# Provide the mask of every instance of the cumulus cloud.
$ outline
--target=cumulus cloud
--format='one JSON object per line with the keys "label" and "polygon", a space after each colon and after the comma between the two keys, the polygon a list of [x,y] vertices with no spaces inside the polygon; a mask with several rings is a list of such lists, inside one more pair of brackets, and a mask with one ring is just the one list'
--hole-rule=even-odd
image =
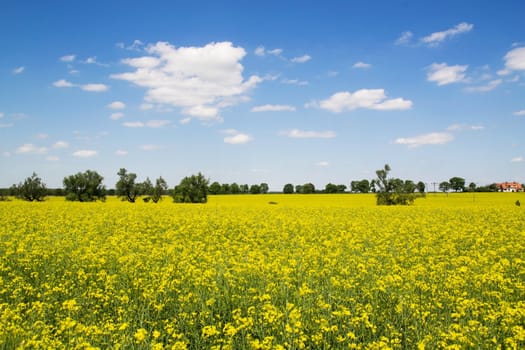
{"label": "cumulus cloud", "polygon": [[126,107],[126,106],[123,102],[119,101],[115,101],[107,105],[107,107],[114,110],[118,110],[125,109]]}
{"label": "cumulus cloud", "polygon": [[372,65],[371,64],[359,61],[360,62],[356,62],[352,67],[354,68],[361,69],[367,69],[372,67]]}
{"label": "cumulus cloud", "polygon": [[447,84],[463,82],[466,80],[466,70],[468,69],[468,65],[459,65],[449,66],[445,63],[434,63],[429,66],[427,74],[427,80],[433,82],[437,83],[438,86],[447,85]]}
{"label": "cumulus cloud", "polygon": [[436,32],[432,33],[429,35],[422,38],[421,41],[423,43],[430,46],[436,46],[438,45],[447,39],[455,36],[460,34],[469,32],[473,29],[474,25],[464,22],[462,22],[451,28],[444,31]]}
{"label": "cumulus cloud", "polygon": [[195,118],[205,121],[221,121],[219,114],[221,108],[239,103],[250,89],[254,87],[263,80],[255,74],[246,79],[242,75],[244,68],[240,62],[246,53],[242,47],[235,47],[229,42],[210,43],[202,47],[176,47],[166,42],[158,42],[146,48],[147,56],[131,59],[126,59],[122,62],[135,70],[129,72],[110,75],[115,79],[126,80],[147,90],[144,99],[146,104],[179,107],[188,118]]}
{"label": "cumulus cloud", "polygon": [[296,108],[292,106],[288,105],[277,105],[265,104],[267,105],[256,106],[251,109],[251,112],[271,112],[290,111],[296,111]]}
{"label": "cumulus cloud", "polygon": [[71,54],[67,55],[65,55],[61,57],[60,56],[60,61],[67,62],[73,62],[75,60],[76,56],[77,55]]}
{"label": "cumulus cloud", "polygon": [[76,85],[64,79],[63,79],[53,82],[53,86],[60,88],[72,87],[76,86]]}
{"label": "cumulus cloud", "polygon": [[297,57],[292,58],[290,61],[294,63],[304,63],[309,61],[310,59],[311,61],[311,56],[310,56],[306,54],[305,55]]}
{"label": "cumulus cloud", "polygon": [[518,47],[508,52],[504,57],[505,65],[505,69],[498,71],[498,75],[507,75],[515,71],[525,71],[525,47]]}
{"label": "cumulus cloud", "polygon": [[57,149],[61,149],[68,148],[69,146],[69,144],[67,142],[63,141],[58,141],[53,144],[52,148]]}
{"label": "cumulus cloud", "polygon": [[98,83],[94,83],[90,84],[85,84],[80,86],[82,90],[92,92],[104,92],[108,90],[109,88],[107,85]]}
{"label": "cumulus cloud", "polygon": [[225,130],[222,130],[222,133],[228,135],[224,137],[224,143],[236,145],[234,144],[244,144],[252,141],[253,137],[250,135],[239,131],[234,129],[229,129]]}
{"label": "cumulus cloud", "polygon": [[395,45],[405,45],[409,44],[413,36],[413,33],[409,31],[404,31],[406,32],[402,32],[398,39],[395,41]]}
{"label": "cumulus cloud", "polygon": [[93,150],[78,150],[71,154],[75,157],[82,158],[88,158],[96,156],[98,153],[97,151]]}
{"label": "cumulus cloud", "polygon": [[[351,111],[362,108],[364,109],[383,110],[406,110],[412,108],[412,101],[401,98],[387,99],[384,89],[363,89],[353,92],[340,92],[336,93],[329,98],[321,101],[318,104],[320,108],[333,112],[338,113],[345,111]],[[316,102],[310,102],[307,106],[315,106]]]}
{"label": "cumulus cloud", "polygon": [[502,83],[502,79],[497,79],[491,81],[484,85],[478,86],[473,86],[465,88],[465,91],[470,92],[486,92],[494,90],[497,87]]}
{"label": "cumulus cloud", "polygon": [[16,153],[21,154],[44,154],[48,152],[48,149],[45,147],[39,147],[29,143],[25,144],[24,144],[16,149]]}
{"label": "cumulus cloud", "polygon": [[440,145],[445,144],[452,141],[454,138],[452,134],[444,132],[433,132],[435,133],[430,133],[422,135],[412,137],[404,138],[399,138],[395,140],[396,144],[406,145],[411,148],[419,147],[425,145]]}
{"label": "cumulus cloud", "polygon": [[21,67],[18,67],[14,69],[13,69],[12,73],[15,75],[16,75],[20,74],[24,72],[25,68],[24,66],[19,66]]}
{"label": "cumulus cloud", "polygon": [[120,112],[115,112],[110,115],[110,119],[115,120],[116,120],[120,119],[124,117],[124,113]]}
{"label": "cumulus cloud", "polygon": [[519,116],[525,116],[525,109],[521,110],[520,110],[513,113],[514,115]]}
{"label": "cumulus cloud", "polygon": [[511,159],[511,162],[515,163],[524,162],[525,160],[522,156],[517,156],[519,157],[515,157]]}
{"label": "cumulus cloud", "polygon": [[296,129],[281,132],[281,135],[292,138],[324,138],[322,139],[330,138],[334,138],[336,137],[336,133],[332,131],[308,131]]}

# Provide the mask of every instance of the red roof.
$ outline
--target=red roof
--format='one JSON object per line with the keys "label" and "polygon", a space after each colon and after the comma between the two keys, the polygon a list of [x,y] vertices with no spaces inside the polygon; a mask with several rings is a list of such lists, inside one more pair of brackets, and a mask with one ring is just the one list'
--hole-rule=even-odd
{"label": "red roof", "polygon": [[510,189],[519,190],[523,190],[523,185],[517,182],[505,182],[503,183],[497,183],[497,186],[502,190]]}

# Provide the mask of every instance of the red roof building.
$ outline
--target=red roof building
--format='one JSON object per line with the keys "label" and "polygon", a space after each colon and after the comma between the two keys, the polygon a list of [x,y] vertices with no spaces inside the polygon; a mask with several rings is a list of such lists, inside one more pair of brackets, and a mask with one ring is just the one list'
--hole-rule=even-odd
{"label": "red roof building", "polygon": [[498,186],[499,191],[504,192],[523,192],[523,185],[517,182],[505,182],[503,183],[499,183],[495,184]]}

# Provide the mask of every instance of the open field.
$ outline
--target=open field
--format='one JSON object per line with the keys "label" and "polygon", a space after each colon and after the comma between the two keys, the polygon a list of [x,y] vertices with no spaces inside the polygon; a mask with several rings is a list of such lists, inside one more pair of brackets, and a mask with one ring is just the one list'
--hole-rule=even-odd
{"label": "open field", "polygon": [[[463,194],[430,194],[409,207],[376,207],[374,195],[276,195],[210,196],[207,205],[172,204],[170,197],[158,204],[121,202],[111,197],[104,203],[72,203],[56,197],[42,203],[0,202],[0,349],[201,349],[205,348],[226,349],[450,349],[469,348],[490,349],[525,348],[525,193],[467,193]],[[519,199],[523,206],[513,204]]]}

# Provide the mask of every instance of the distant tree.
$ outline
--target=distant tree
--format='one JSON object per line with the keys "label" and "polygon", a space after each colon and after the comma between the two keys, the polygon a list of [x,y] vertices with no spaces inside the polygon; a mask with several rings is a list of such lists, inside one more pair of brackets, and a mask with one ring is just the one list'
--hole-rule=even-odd
{"label": "distant tree", "polygon": [[378,190],[376,193],[376,201],[377,205],[408,205],[413,203],[416,197],[417,196],[413,193],[415,186],[411,180],[406,181],[396,178],[388,178],[388,174],[391,169],[387,163],[384,168],[376,171],[377,178],[375,183]]}
{"label": "distant tree", "polygon": [[294,188],[293,184],[289,183],[287,184],[285,184],[283,188],[283,193],[286,194],[293,194],[294,192]]}
{"label": "distant tree", "polygon": [[9,191],[8,189],[0,189],[0,201],[8,201],[9,199],[8,195]]}
{"label": "distant tree", "polygon": [[302,193],[306,194],[310,194],[315,193],[315,186],[311,183],[307,183],[303,185],[303,189]]}
{"label": "distant tree", "polygon": [[224,184],[221,184],[221,187],[220,194],[231,194],[230,189],[230,185],[226,183],[222,183]]}
{"label": "distant tree", "polygon": [[419,181],[416,185],[417,191],[420,193],[424,193],[425,191],[425,187],[426,187],[424,183],[421,181]]}
{"label": "distant tree", "polygon": [[269,185],[266,183],[261,183],[260,186],[260,192],[263,194],[267,194],[269,190]]}
{"label": "distant tree", "polygon": [[34,172],[31,176],[25,179],[23,183],[22,182],[17,185],[13,185],[13,189],[15,193],[16,197],[29,201],[42,201],[45,199],[47,192],[46,185],[43,183],[41,178]]}
{"label": "distant tree", "polygon": [[250,188],[249,192],[252,194],[259,194],[261,193],[261,189],[260,185],[256,184],[254,184],[250,186]]}
{"label": "distant tree", "polygon": [[327,183],[329,184],[326,184],[324,192],[327,193],[337,193],[338,191],[338,186],[332,183]]}
{"label": "distant tree", "polygon": [[465,179],[460,177],[452,177],[449,181],[450,186],[455,192],[462,191],[464,190],[465,184]]}
{"label": "distant tree", "polygon": [[376,180],[374,179],[370,181],[370,191],[374,193],[376,192]]}
{"label": "distant tree", "polygon": [[303,185],[296,185],[295,188],[295,192],[298,193],[303,193]]}
{"label": "distant tree", "polygon": [[443,192],[448,192],[451,188],[451,186],[449,182],[445,181],[444,181],[439,184],[439,190]]}
{"label": "distant tree", "polygon": [[233,194],[239,194],[241,192],[240,187],[237,183],[236,184],[235,182],[230,185],[230,192]]}
{"label": "distant tree", "polygon": [[337,192],[340,193],[344,193],[346,191],[347,187],[347,186],[343,184],[339,184],[338,186],[337,184]]}
{"label": "distant tree", "polygon": [[87,170],[84,172],[78,172],[78,173],[64,178],[63,181],[64,190],[66,194],[66,200],[84,202],[92,202],[98,200],[105,201],[106,192],[102,182],[104,178],[95,171]]}
{"label": "distant tree", "polygon": [[247,184],[242,184],[241,186],[240,184],[240,189],[241,193],[245,194],[249,193],[249,185]]}
{"label": "distant tree", "polygon": [[168,186],[166,181],[161,177],[157,178],[155,186],[152,191],[151,200],[155,203],[159,202],[160,201],[167,190]]}
{"label": "distant tree", "polygon": [[145,181],[141,183],[138,184],[139,191],[139,195],[143,196],[142,198],[144,202],[149,202],[152,198],[154,188],[152,183],[148,176]]}
{"label": "distant tree", "polygon": [[471,182],[468,187],[470,189],[468,190],[472,192],[476,191],[476,187],[477,187],[475,183],[473,182]]}
{"label": "distant tree", "polygon": [[173,196],[174,202],[179,203],[207,203],[208,185],[208,181],[204,175],[199,172],[197,175],[192,175],[188,177],[183,178],[179,184],[174,188],[173,192]]}
{"label": "distant tree", "polygon": [[135,183],[137,176],[135,173],[128,173],[125,168],[121,168],[117,174],[119,176],[119,180],[116,184],[116,195],[123,200],[127,200],[129,202],[134,203],[136,199],[140,194],[141,190],[140,186]]}
{"label": "distant tree", "polygon": [[219,182],[215,181],[209,187],[209,193],[215,195],[219,194],[221,191],[221,186]]}
{"label": "distant tree", "polygon": [[351,191],[355,193],[366,193],[370,192],[370,182],[366,179],[365,179],[358,181],[356,180],[351,182]]}

